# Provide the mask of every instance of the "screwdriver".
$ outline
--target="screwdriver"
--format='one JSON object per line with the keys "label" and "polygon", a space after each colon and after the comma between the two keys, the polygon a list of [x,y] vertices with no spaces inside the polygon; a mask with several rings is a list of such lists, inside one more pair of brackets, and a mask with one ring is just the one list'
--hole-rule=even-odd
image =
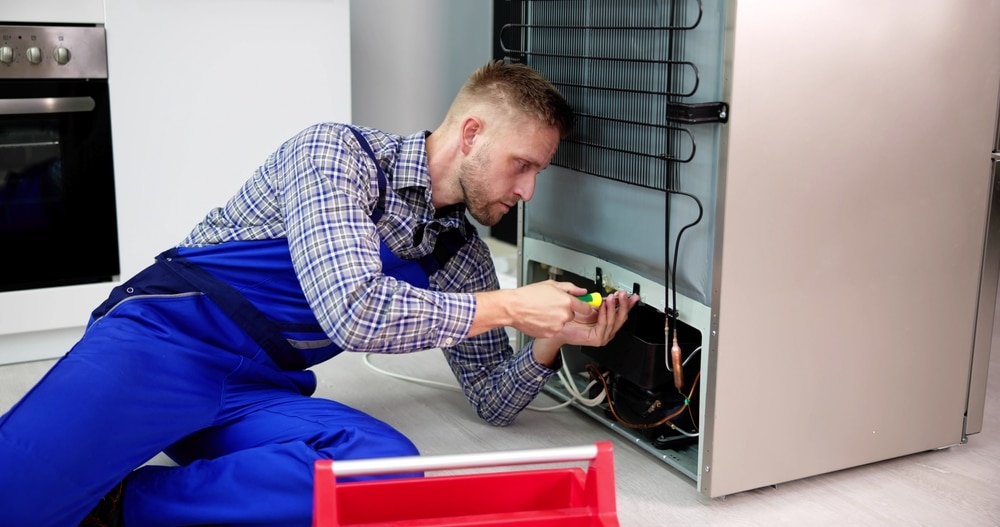
{"label": "screwdriver", "polygon": [[587,303],[592,307],[597,308],[602,305],[603,299],[598,293],[590,293],[586,295],[577,296],[577,298]]}

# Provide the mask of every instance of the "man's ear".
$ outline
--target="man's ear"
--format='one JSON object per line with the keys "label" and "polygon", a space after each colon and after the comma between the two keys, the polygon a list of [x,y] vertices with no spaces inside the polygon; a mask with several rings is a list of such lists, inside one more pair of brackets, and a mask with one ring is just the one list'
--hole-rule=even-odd
{"label": "man's ear", "polygon": [[477,137],[483,133],[484,123],[480,117],[475,116],[471,116],[463,120],[460,132],[461,150],[464,155],[469,155],[473,145],[477,139]]}

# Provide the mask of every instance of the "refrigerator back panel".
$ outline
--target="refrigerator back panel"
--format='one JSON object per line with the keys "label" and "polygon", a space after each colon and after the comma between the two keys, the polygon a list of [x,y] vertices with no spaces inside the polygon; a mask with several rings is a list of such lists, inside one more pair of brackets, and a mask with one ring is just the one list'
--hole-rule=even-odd
{"label": "refrigerator back panel", "polygon": [[720,141],[718,122],[728,120],[728,106],[718,102],[722,92],[723,2],[690,0],[642,2],[538,0],[512,3],[512,22],[501,29],[501,40],[507,59],[527,63],[554,81],[578,114],[576,130],[562,144],[550,169],[538,178],[536,195],[524,211],[524,235],[586,251],[665,283],[668,270],[677,267],[677,290],[705,304],[710,303],[715,201]]}

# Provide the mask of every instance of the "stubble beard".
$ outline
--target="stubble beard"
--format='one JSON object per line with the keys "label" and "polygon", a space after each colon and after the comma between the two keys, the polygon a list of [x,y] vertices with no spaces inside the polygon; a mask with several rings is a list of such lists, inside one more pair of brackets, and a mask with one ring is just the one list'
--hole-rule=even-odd
{"label": "stubble beard", "polygon": [[489,193],[486,182],[487,175],[484,168],[488,165],[486,157],[481,152],[460,167],[458,181],[462,190],[468,212],[476,221],[485,226],[489,227],[497,224],[506,212],[497,210],[498,202],[492,202],[485,198]]}

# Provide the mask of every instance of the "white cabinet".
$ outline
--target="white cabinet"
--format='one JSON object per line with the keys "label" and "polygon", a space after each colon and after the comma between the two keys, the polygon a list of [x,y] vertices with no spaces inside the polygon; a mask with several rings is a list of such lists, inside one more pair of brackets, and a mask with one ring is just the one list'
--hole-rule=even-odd
{"label": "white cabinet", "polygon": [[153,256],[179,242],[210,208],[222,205],[285,139],[319,121],[346,121],[351,120],[349,0],[260,2],[201,1],[194,3],[159,0],[107,0],[109,75],[122,271],[124,278],[151,264]]}

